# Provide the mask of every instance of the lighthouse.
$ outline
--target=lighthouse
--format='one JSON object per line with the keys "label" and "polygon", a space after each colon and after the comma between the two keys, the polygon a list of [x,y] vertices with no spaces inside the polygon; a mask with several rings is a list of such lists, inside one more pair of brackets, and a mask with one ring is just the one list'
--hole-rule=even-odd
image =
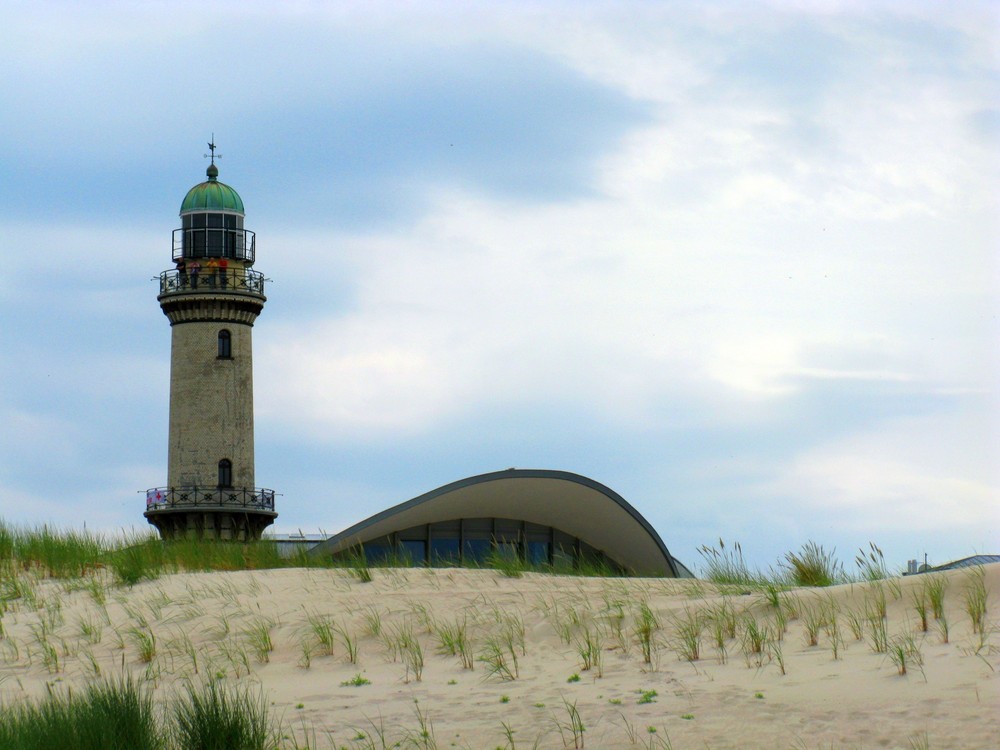
{"label": "lighthouse", "polygon": [[173,231],[172,257],[175,267],[160,273],[158,302],[171,327],[171,355],[167,486],[147,490],[145,516],[164,539],[189,538],[244,541],[257,539],[276,516],[273,491],[255,486],[252,328],[265,303],[264,276],[254,269],[256,235],[245,227],[244,203],[235,189],[219,181],[214,142],[209,144],[212,160],[206,171],[207,179],[188,190],[180,209],[181,227]]}

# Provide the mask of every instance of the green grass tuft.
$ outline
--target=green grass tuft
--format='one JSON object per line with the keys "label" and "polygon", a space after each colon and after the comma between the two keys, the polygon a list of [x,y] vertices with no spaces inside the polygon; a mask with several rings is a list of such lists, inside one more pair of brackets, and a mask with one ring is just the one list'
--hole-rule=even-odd
{"label": "green grass tuft", "polygon": [[28,701],[5,707],[0,712],[0,746],[6,750],[36,750],[40,748],[64,748],[76,750],[160,750],[167,747],[166,737],[156,721],[151,694],[127,678],[116,681],[92,684],[79,694],[63,696],[53,693],[43,701],[36,702]]}
{"label": "green grass tuft", "polygon": [[530,570],[530,566],[515,553],[497,549],[488,557],[486,563],[487,567],[491,568],[499,572],[503,576],[511,578],[520,578],[524,572]]}
{"label": "green grass tuft", "polygon": [[252,693],[249,689],[229,688],[218,681],[212,681],[198,689],[189,685],[186,695],[174,706],[175,736],[175,746],[189,750],[272,750],[277,746],[280,732],[277,722],[269,715],[267,703],[262,695]]}
{"label": "green grass tuft", "polygon": [[791,582],[796,586],[819,587],[829,586],[847,581],[841,565],[835,558],[835,550],[828,552],[820,545],[810,540],[797,552],[789,552],[785,554],[784,562],[779,563],[787,572]]}
{"label": "green grass tuft", "polygon": [[706,580],[719,584],[727,584],[752,587],[760,587],[765,581],[765,577],[758,571],[750,569],[743,557],[740,543],[736,543],[727,549],[725,542],[720,538],[717,546],[702,545],[698,550],[704,562],[703,576]]}

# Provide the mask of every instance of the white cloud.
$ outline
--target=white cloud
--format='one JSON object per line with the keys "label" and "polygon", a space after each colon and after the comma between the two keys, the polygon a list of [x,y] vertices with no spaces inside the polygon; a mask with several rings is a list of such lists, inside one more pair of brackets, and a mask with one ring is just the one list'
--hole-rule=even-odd
{"label": "white cloud", "polygon": [[891,529],[895,533],[908,532],[925,534],[961,530],[976,538],[984,533],[995,538],[1000,529],[1000,449],[1000,426],[984,414],[956,413],[893,420],[873,430],[804,451],[780,471],[776,480],[762,488],[763,494],[785,496],[795,512],[807,518],[816,514],[826,519],[833,529],[857,532],[874,529]]}
{"label": "white cloud", "polygon": [[[699,121],[697,104],[680,124],[666,121],[633,135],[601,165],[606,197],[540,206],[510,204],[443,189],[429,192],[429,213],[408,232],[337,238],[337,255],[348,258],[346,283],[352,287],[352,307],[341,316],[278,333],[281,344],[269,354],[300,385],[277,406],[263,401],[273,412],[381,429],[428,427],[478,403],[520,398],[566,398],[621,419],[640,421],[650,402],[664,397],[712,399],[713,382],[751,398],[793,393],[802,378],[853,379],[920,383],[922,388],[977,387],[987,374],[967,365],[977,359],[984,327],[955,331],[947,296],[979,293],[992,282],[964,264],[949,263],[941,248],[919,242],[925,226],[908,218],[905,225],[891,225],[900,215],[847,207],[836,198],[837,180],[816,184],[794,170],[761,171],[761,165],[780,162],[781,130],[759,137],[752,129],[782,116],[729,108],[722,117]],[[685,202],[675,175],[688,173],[699,191],[699,162],[726,166],[696,203]],[[289,240],[286,275],[329,252],[321,241]],[[962,232],[955,203],[936,206],[934,222]],[[863,158],[873,171],[872,195],[884,194],[879,163]],[[944,336],[929,354],[919,332],[936,329]],[[915,291],[937,297],[929,305],[910,307]],[[836,353],[834,365],[813,359],[816,349]],[[354,396],[351,405],[334,407],[336,391]],[[831,156],[826,168],[839,169]]]}
{"label": "white cloud", "polygon": [[260,415],[303,425],[334,439],[375,431],[391,433],[414,430],[454,408],[453,370],[433,355],[434,346],[421,337],[415,340],[408,334],[383,325],[379,320],[350,320],[311,324],[291,330],[275,331],[265,334],[270,342],[257,359],[258,381],[273,384],[268,388],[258,388],[258,410]]}

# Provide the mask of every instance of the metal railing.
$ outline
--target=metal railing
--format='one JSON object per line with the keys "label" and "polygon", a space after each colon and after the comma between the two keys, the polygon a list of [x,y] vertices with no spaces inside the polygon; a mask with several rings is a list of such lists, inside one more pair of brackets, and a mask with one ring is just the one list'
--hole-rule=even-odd
{"label": "metal railing", "polygon": [[173,269],[160,272],[160,294],[199,292],[241,292],[257,294],[263,294],[265,278],[261,273],[249,269],[237,268],[224,270],[212,269],[203,266],[197,270],[190,268],[184,271]]}
{"label": "metal railing", "polygon": [[245,229],[221,228],[190,228],[173,230],[173,260],[216,257],[242,260],[252,264],[254,260],[255,250],[255,232]]}
{"label": "metal railing", "polygon": [[205,489],[196,487],[168,488],[150,488],[146,492],[146,503],[147,511],[193,508],[217,508],[274,511],[275,490],[260,488],[213,488]]}

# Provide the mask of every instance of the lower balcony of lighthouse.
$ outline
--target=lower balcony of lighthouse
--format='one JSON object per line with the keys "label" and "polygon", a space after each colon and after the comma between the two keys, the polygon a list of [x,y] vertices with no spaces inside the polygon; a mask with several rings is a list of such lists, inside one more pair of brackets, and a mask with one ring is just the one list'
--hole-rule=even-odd
{"label": "lower balcony of lighthouse", "polygon": [[275,490],[260,488],[221,488],[171,487],[147,489],[146,510],[144,514],[148,522],[157,529],[164,540],[185,539],[198,539],[228,541],[250,541],[259,539],[264,529],[278,516],[274,509]]}
{"label": "lower balcony of lighthouse", "polygon": [[163,312],[169,319],[172,325],[179,323],[205,321],[230,321],[252,326],[267,300],[263,293],[265,278],[260,273],[247,269],[239,268],[202,274],[170,270],[161,272],[159,301]]}
{"label": "lower balcony of lighthouse", "polygon": [[160,296],[178,294],[210,294],[216,292],[231,294],[246,294],[263,297],[266,278],[261,273],[245,267],[223,268],[206,268],[197,270],[193,269],[184,270],[172,269],[162,271],[159,278],[160,286]]}

